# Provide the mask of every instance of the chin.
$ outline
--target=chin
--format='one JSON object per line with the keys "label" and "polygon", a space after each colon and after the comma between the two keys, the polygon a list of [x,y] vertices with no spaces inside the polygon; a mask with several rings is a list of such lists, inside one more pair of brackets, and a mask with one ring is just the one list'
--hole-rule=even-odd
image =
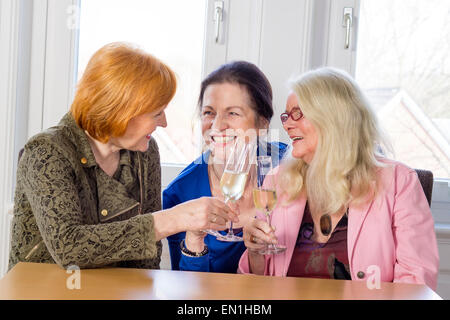
{"label": "chin", "polygon": [[305,152],[296,150],[294,150],[296,149],[292,150],[292,157],[296,158],[297,159],[301,159],[305,161],[305,156],[306,156]]}
{"label": "chin", "polygon": [[130,148],[127,149],[131,151],[147,152],[149,146],[148,142],[144,145],[145,144],[136,145]]}
{"label": "chin", "polygon": [[210,149],[214,158],[214,162],[217,164],[225,164],[227,157],[231,152],[233,147],[233,144],[229,144],[224,146],[219,146],[211,147]]}

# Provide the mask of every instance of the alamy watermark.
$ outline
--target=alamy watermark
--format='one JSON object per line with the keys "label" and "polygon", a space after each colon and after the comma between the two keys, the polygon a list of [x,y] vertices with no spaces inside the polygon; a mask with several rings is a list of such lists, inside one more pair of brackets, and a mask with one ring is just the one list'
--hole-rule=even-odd
{"label": "alamy watermark", "polygon": [[381,270],[379,266],[375,265],[371,265],[367,268],[366,273],[368,276],[366,281],[366,285],[369,290],[377,289],[381,289]]}
{"label": "alamy watermark", "polygon": [[66,22],[66,25],[69,30],[78,30],[80,26],[80,7],[76,5],[71,5],[67,7],[66,12],[68,14]]}
{"label": "alamy watermark", "polygon": [[72,290],[77,289],[75,290],[80,290],[81,288],[81,272],[79,267],[75,265],[72,265],[67,268],[66,273],[68,274],[72,274],[67,278],[66,283],[66,285],[67,289]]}

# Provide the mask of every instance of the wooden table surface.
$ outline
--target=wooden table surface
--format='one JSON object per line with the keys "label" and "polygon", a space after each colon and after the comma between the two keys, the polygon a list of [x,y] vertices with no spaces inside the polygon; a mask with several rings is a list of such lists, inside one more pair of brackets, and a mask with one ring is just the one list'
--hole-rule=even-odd
{"label": "wooden table surface", "polygon": [[85,269],[80,271],[79,276],[80,289],[68,289],[67,283],[73,287],[76,283],[74,279],[76,272],[70,274],[65,270],[54,264],[19,263],[0,280],[0,299],[45,299],[66,300],[70,299],[101,300],[107,299],[120,300],[136,299],[205,300],[251,300],[280,299],[284,300],[299,299],[387,299],[415,299],[432,300],[441,299],[436,293],[425,285],[382,283],[380,289],[369,289],[364,281],[327,280],[319,279],[270,277],[264,276],[160,270],[126,269]]}

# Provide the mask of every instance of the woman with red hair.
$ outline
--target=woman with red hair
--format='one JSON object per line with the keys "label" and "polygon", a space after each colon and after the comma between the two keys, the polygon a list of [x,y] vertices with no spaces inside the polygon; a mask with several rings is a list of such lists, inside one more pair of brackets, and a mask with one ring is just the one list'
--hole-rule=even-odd
{"label": "woman with red hair", "polygon": [[220,200],[206,197],[184,203],[167,210],[161,210],[161,183],[158,147],[151,135],[156,128],[166,126],[165,109],[176,92],[176,79],[172,70],[158,59],[132,46],[121,43],[112,43],[102,48],[93,55],[79,84],[71,109],[57,125],[31,138],[26,145],[18,167],[9,269],[20,261],[54,263],[64,267],[75,265],[81,268],[92,268],[104,266],[158,268],[162,248],[160,239],[185,230],[197,231],[205,229],[223,230],[228,220],[238,221],[236,214]]}

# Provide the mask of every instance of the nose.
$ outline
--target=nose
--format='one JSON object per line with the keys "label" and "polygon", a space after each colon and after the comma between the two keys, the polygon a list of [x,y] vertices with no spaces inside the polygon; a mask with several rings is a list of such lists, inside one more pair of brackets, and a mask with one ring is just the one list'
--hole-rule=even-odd
{"label": "nose", "polygon": [[228,128],[228,124],[227,121],[222,115],[218,114],[217,114],[213,120],[211,128],[219,131],[223,131]]}
{"label": "nose", "polygon": [[163,111],[163,114],[162,114],[158,123],[158,127],[159,126],[164,128],[167,127],[167,121],[165,111]]}
{"label": "nose", "polygon": [[289,116],[287,120],[284,122],[282,122],[283,127],[286,132],[288,132],[290,128],[291,128],[295,127],[293,126],[293,122],[294,122],[290,116]]}

